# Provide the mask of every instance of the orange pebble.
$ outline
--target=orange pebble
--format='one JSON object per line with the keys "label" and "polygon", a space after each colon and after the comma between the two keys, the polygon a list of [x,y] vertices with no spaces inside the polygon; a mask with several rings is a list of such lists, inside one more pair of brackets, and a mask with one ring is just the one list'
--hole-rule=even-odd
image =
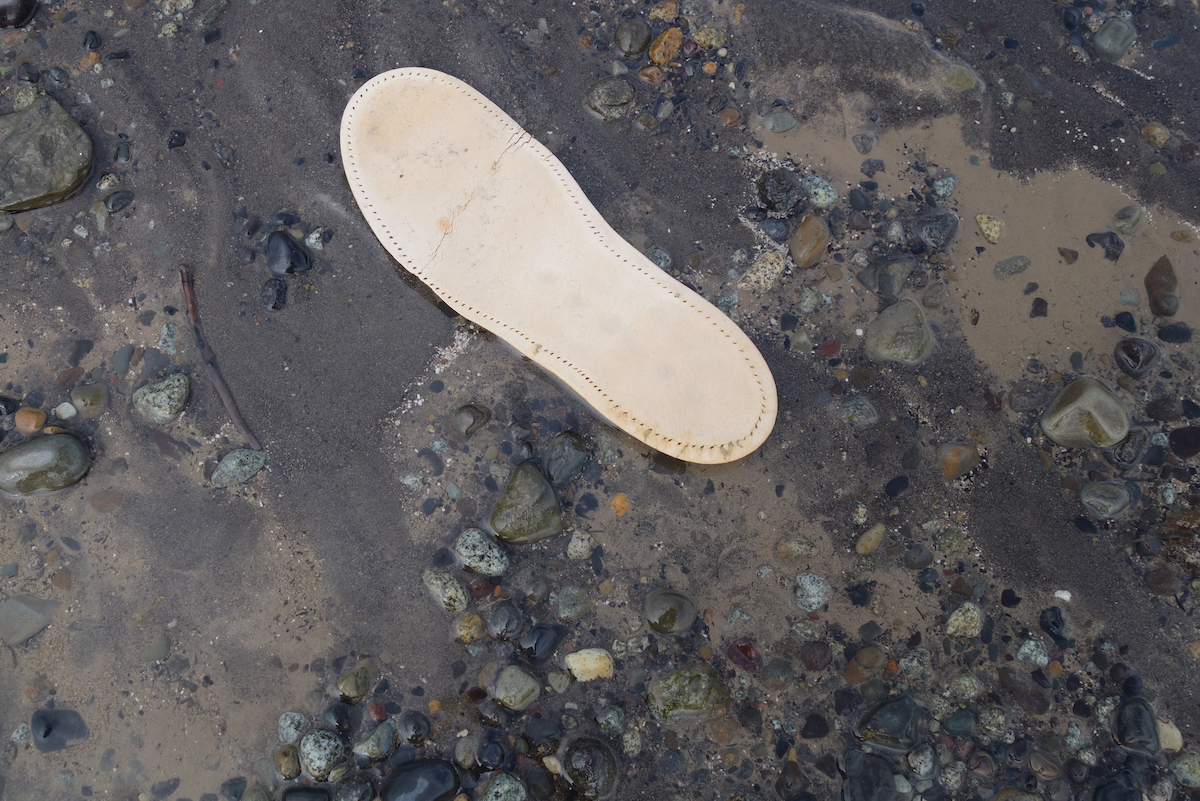
{"label": "orange pebble", "polygon": [[17,410],[14,416],[14,424],[16,429],[22,434],[28,436],[36,433],[42,429],[46,422],[47,416],[45,412],[41,410],[28,407],[24,407]]}

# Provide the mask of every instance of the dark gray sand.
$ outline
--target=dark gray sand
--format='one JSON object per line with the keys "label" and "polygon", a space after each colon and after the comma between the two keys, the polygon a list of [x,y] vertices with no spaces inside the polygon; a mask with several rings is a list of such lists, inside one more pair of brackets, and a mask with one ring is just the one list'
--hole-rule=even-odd
{"label": "dark gray sand", "polygon": [[[1138,43],[1118,65],[1072,60],[1060,4],[890,3],[684,3],[695,24],[726,30],[725,53],[696,54],[686,72],[655,88],[636,77],[646,58],[621,59],[612,46],[624,5],[535,3],[257,3],[236,0],[205,25],[206,3],[151,2],[140,7],[69,2],[41,7],[29,28],[4,32],[4,111],[20,89],[16,67],[28,61],[94,142],[94,171],[72,198],[16,216],[2,243],[0,395],[30,399],[90,447],[95,463],[83,482],[59,494],[2,502],[0,593],[59,601],[49,627],[10,651],[0,684],[6,798],[201,798],[235,777],[278,793],[276,720],[282,711],[320,712],[337,696],[336,679],[368,655],[385,681],[368,700],[429,715],[434,735],[421,756],[451,759],[462,734],[499,739],[510,751],[503,766],[534,786],[553,771],[555,747],[515,741],[534,719],[557,722],[562,744],[597,735],[595,712],[615,703],[636,735],[609,739],[620,760],[618,798],[776,797],[776,780],[792,759],[817,798],[837,797],[843,778],[819,757],[846,753],[872,698],[911,691],[924,709],[924,743],[956,709],[1007,708],[1007,727],[973,735],[983,751],[1012,732],[1061,762],[1080,756],[1067,727],[1078,721],[1098,762],[1084,782],[1035,790],[1079,797],[1127,762],[1147,793],[1177,754],[1134,756],[1112,743],[1108,718],[1126,675],[1107,666],[1130,664],[1159,718],[1174,722],[1193,751],[1195,718],[1194,467],[1175,454],[1123,474],[1143,493],[1138,509],[1120,523],[1088,523],[1074,489],[1117,472],[1098,452],[1055,448],[1037,428],[1037,412],[1060,387],[1081,374],[1118,384],[1111,350],[1125,332],[1100,320],[1131,311],[1139,332],[1155,338],[1142,276],[1165,253],[1180,278],[1181,321],[1197,324],[1197,64],[1195,3],[1137,5]],[[599,421],[488,334],[466,326],[387,257],[358,213],[341,170],[337,124],[348,97],[371,74],[414,64],[444,70],[476,86],[555,152],[621,236],[669,254],[674,275],[734,315],[758,343],[779,384],[780,420],[766,446],[738,464],[703,468],[661,459]],[[906,220],[922,207],[927,178],[956,173],[959,234],[949,253],[923,262],[924,281],[948,285],[946,302],[928,312],[938,343],[919,368],[867,361],[861,332],[884,305],[848,275],[884,228],[841,235],[823,262],[755,294],[737,282],[770,241],[741,211],[756,204],[755,178],[783,162],[831,181],[842,198],[862,177],[853,135],[875,133],[879,190]],[[462,644],[420,577],[463,528],[484,522],[512,468],[566,427],[581,432],[592,450],[588,468],[562,492],[568,528],[590,534],[602,549],[582,562],[566,558],[571,534],[508,550],[514,565],[493,592],[518,599],[529,622],[554,618],[557,604],[528,602],[520,588],[533,575],[584,589],[592,604],[555,658],[535,669],[543,696],[525,715],[508,715],[471,692],[517,658],[505,642]],[[209,485],[217,460],[243,444],[208,380],[188,325],[177,266],[190,264],[207,337],[243,415],[268,454],[266,470],[233,490]],[[642,700],[648,680],[695,659],[712,662],[733,698],[722,716],[678,726],[656,722]],[[1121,392],[1133,418],[1164,434],[1188,422],[1150,420],[1142,407],[1159,397],[1192,402],[1195,345],[1159,343],[1171,361]],[[1048,709],[1000,685],[998,667],[1019,670],[1026,690],[1036,666],[1013,658],[1047,607],[1061,607],[1071,646],[1044,635]],[[267,233],[280,227],[310,236],[313,270],[289,278],[285,308],[263,310]],[[192,397],[182,418],[154,429],[131,412],[133,390],[172,368],[190,375]],[[644,593],[665,585],[692,595],[701,616],[685,638],[655,635],[640,618]],[[79,712],[88,734],[51,753],[7,736],[43,708]],[[583,95],[623,59],[637,98],[618,121],[602,122],[583,108]],[[1134,202],[1147,216],[1115,265],[1084,241]],[[618,656],[614,677],[559,688],[565,652],[602,647]],[[857,693],[843,675],[870,621],[888,660]],[[111,399],[99,419],[54,417],[74,385],[104,383]],[[966,478],[943,479],[935,450],[945,442],[977,443],[985,461]],[[464,444],[451,439],[444,420],[464,403],[490,411],[491,423]],[[974,638],[947,637],[947,616],[972,595],[989,622]],[[795,576],[824,576],[834,595],[813,615],[796,607]],[[1024,777],[1017,774],[909,791],[968,799]],[[1018,380],[1032,380],[1046,396],[1032,413],[1014,413],[1008,398]],[[871,400],[879,422],[856,429],[836,414],[854,396]],[[99,227],[92,206],[116,190],[134,191],[135,201]],[[833,666],[810,670],[796,654],[811,639],[832,645]],[[747,636],[768,666],[746,671],[726,651]],[[904,553],[918,543],[933,549],[932,577],[904,567]],[[1028,273],[997,282],[993,263],[1016,254],[1033,259]],[[911,677],[898,665],[917,647],[932,653],[932,672]],[[970,671],[983,683],[978,699],[949,696],[950,681]],[[854,545],[875,522],[887,527],[883,543],[866,557]],[[800,559],[780,559],[777,543],[798,536],[815,546]],[[983,241],[976,214],[1006,221],[999,244]],[[975,69],[975,89],[947,88],[956,63]],[[130,370],[116,373],[113,355],[129,344],[140,349]],[[783,110],[798,124],[776,135],[763,120]],[[1171,136],[1156,147],[1141,132],[1155,121]],[[103,39],[95,63],[82,42],[90,29]],[[726,128],[717,113],[731,104],[745,119]],[[926,290],[914,275],[900,294],[920,300]],[[1059,246],[1080,252],[1074,266],[1061,261]],[[802,732],[813,714],[833,728]],[[113,161],[124,140],[133,160]]]}

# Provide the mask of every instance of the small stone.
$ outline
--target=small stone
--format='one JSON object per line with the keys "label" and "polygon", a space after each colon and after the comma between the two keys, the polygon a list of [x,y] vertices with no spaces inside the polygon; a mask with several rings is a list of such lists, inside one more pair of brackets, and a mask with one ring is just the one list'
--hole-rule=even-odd
{"label": "small stone", "polygon": [[568,586],[561,589],[557,595],[557,609],[559,618],[565,622],[573,622],[582,618],[590,611],[591,601],[584,589],[574,586]]}
{"label": "small stone", "polygon": [[832,595],[832,589],[826,580],[814,574],[808,573],[802,573],[796,577],[796,589],[795,593],[798,606],[805,612],[815,612],[828,603]]}
{"label": "small stone", "polygon": [[1151,122],[1142,129],[1142,134],[1153,147],[1160,147],[1165,145],[1171,136],[1170,132],[1163,124],[1156,122]]}
{"label": "small stone", "polygon": [[876,523],[859,537],[855,545],[855,551],[860,555],[869,555],[875,551],[882,542],[886,533],[886,529],[883,523]]}
{"label": "small stone", "polygon": [[423,573],[423,582],[447,611],[453,614],[459,614],[467,609],[468,601],[468,594],[462,583],[452,576],[449,571],[439,568],[427,568]]}
{"label": "small stone", "polygon": [[1136,38],[1137,33],[1131,21],[1115,16],[1107,19],[1093,37],[1092,45],[1098,58],[1109,63],[1115,63],[1121,59],[1132,45]]}
{"label": "small stone", "polygon": [[1164,255],[1154,264],[1145,277],[1144,284],[1147,292],[1150,309],[1154,314],[1162,316],[1173,316],[1179,309],[1179,298],[1176,292],[1178,285],[1178,280],[1169,259]]}
{"label": "small stone", "polygon": [[284,745],[276,751],[275,756],[276,769],[283,778],[287,780],[293,779],[299,776],[302,770],[298,751],[294,745]]}
{"label": "small stone", "polygon": [[1015,256],[1003,260],[997,263],[994,268],[994,275],[997,280],[1003,280],[1026,271],[1030,267],[1032,263],[1030,259],[1024,256]]}
{"label": "small stone", "polygon": [[816,553],[816,545],[810,540],[798,535],[789,535],[784,537],[777,543],[775,551],[776,557],[782,561],[791,562],[811,559]]}
{"label": "small stone", "polygon": [[784,167],[780,167],[765,173],[758,178],[756,184],[758,197],[763,206],[770,211],[785,213],[792,211],[805,197],[801,187],[801,178],[794,172]]}
{"label": "small stone", "polygon": [[0,492],[23,496],[43,495],[70,487],[82,479],[91,466],[91,458],[84,444],[71,434],[62,433],[44,436],[19,444],[0,454]]}
{"label": "small stone", "polygon": [[1170,752],[1177,752],[1183,749],[1183,739],[1182,734],[1177,725],[1170,721],[1162,718],[1156,718],[1157,732],[1160,746],[1162,750]]}
{"label": "small stone", "polygon": [[1071,249],[1062,247],[1058,247],[1057,250],[1060,256],[1067,265],[1073,265],[1078,259],[1078,251]]}
{"label": "small stone", "polygon": [[55,413],[58,418],[64,420],[70,419],[74,417],[78,414],[78,410],[69,402],[65,402],[55,407]]}
{"label": "small stone", "polygon": [[881,750],[903,753],[910,751],[917,743],[920,719],[920,708],[910,695],[901,695],[886,699],[868,713],[854,730],[858,738]]}
{"label": "small stone", "polygon": [[13,417],[13,425],[17,432],[25,436],[31,436],[41,431],[47,421],[47,413],[39,408],[23,407],[16,411]]}
{"label": "small stone", "polygon": [[595,539],[590,534],[585,531],[577,530],[572,536],[568,543],[567,550],[567,558],[574,561],[584,561],[590,559],[596,547]]}
{"label": "small stone", "polygon": [[1113,391],[1096,379],[1081,377],[1063,389],[1042,415],[1041,426],[1047,437],[1060,446],[1081,448],[1113,446],[1125,437],[1129,429],[1128,415],[1123,402]]}
{"label": "small stone", "polygon": [[1126,337],[1119,341],[1114,350],[1114,360],[1120,370],[1133,378],[1141,378],[1150,372],[1159,361],[1161,353],[1159,346],[1152,341],[1144,338],[1136,337]]}
{"label": "small stone", "polygon": [[701,49],[710,51],[718,49],[724,45],[726,37],[726,32],[722,29],[711,25],[700,28],[692,34],[692,39]]}
{"label": "small stone", "polygon": [[968,443],[946,443],[938,447],[937,454],[938,464],[944,478],[948,480],[964,476],[976,468],[980,463],[981,457],[976,446]]}
{"label": "small stone", "polygon": [[1017,659],[1033,663],[1039,667],[1046,667],[1050,661],[1044,645],[1041,640],[1035,637],[1030,637],[1024,641],[1018,650],[1016,656]]}
{"label": "small stone", "polygon": [[353,753],[373,761],[378,761],[387,758],[395,748],[396,742],[395,726],[389,721],[385,720],[373,729],[353,746]]}
{"label": "small stone", "polygon": [[773,133],[780,134],[795,128],[797,122],[794,116],[786,111],[780,110],[765,115],[763,119],[763,127]]}
{"label": "small stone", "polygon": [[223,458],[213,473],[210,482],[214,488],[225,488],[242,484],[254,476],[265,466],[266,456],[265,451],[256,451],[248,449],[240,449],[231,452]]}
{"label": "small stone", "polygon": [[1115,233],[1111,231],[1088,234],[1085,240],[1089,247],[1102,247],[1104,251],[1104,258],[1115,263],[1119,260],[1125,246],[1124,241]]}
{"label": "small stone", "polygon": [[38,751],[44,753],[61,750],[69,745],[72,740],[86,739],[90,733],[80,713],[71,710],[59,709],[39,709],[33,713],[30,723],[33,744]]}
{"label": "small stone", "polygon": [[948,617],[945,630],[947,636],[971,639],[979,636],[982,630],[983,622],[983,615],[978,605],[972,602],[965,602]]}
{"label": "small stone", "polygon": [[707,717],[728,703],[728,693],[716,671],[708,663],[696,662],[676,669],[657,679],[652,680],[647,686],[647,705],[656,719],[669,723],[695,718]]}
{"label": "small stone", "polygon": [[484,576],[495,577],[503,575],[509,567],[509,559],[502,547],[478,528],[467,528],[455,540],[454,550],[467,570]]}
{"label": "small stone", "polygon": [[605,121],[612,121],[622,118],[632,106],[635,98],[635,88],[621,77],[610,76],[600,80],[587,90],[584,96],[584,103],[586,107],[597,114]]}
{"label": "small stone", "polygon": [[646,50],[650,43],[652,35],[651,26],[643,19],[639,17],[623,20],[618,25],[615,32],[614,43],[618,51],[625,56],[638,56]]}
{"label": "small stone", "polygon": [[940,178],[934,180],[932,186],[935,195],[940,199],[947,199],[952,195],[956,188],[959,181],[959,176],[955,175],[951,175]]}
{"label": "small stone", "polygon": [[103,413],[108,402],[108,391],[106,387],[100,384],[86,384],[72,389],[70,395],[72,403],[84,418],[93,419],[100,417]]}
{"label": "small stone", "polygon": [[820,176],[812,175],[801,180],[800,185],[801,190],[814,208],[822,210],[830,209],[837,204],[839,198],[836,188]]}
{"label": "small stone", "polygon": [[293,239],[291,235],[284,231],[276,230],[267,237],[267,267],[273,276],[282,278],[291,275],[307,272],[312,266],[312,260],[308,252]]}
{"label": "small stone", "polygon": [[586,799],[596,799],[610,797],[614,792],[619,778],[619,769],[612,751],[603,742],[590,738],[579,738],[571,744],[563,756],[563,769],[575,793]]}
{"label": "small stone", "polygon": [[718,116],[723,127],[734,127],[742,123],[744,116],[739,108],[732,105],[728,105],[721,110]]}
{"label": "small stone", "polygon": [[789,245],[791,255],[798,269],[808,269],[818,263],[825,257],[830,235],[828,227],[821,217],[814,215],[804,215],[801,219],[800,225],[796,233],[792,236]]}
{"label": "small stone", "polygon": [[786,257],[783,253],[773,250],[769,250],[762,253],[739,279],[737,285],[740,290],[761,294],[769,291],[786,267]]}
{"label": "small stone", "polygon": [[914,302],[906,298],[895,303],[884,310],[869,324],[866,336],[866,352],[869,357],[877,360],[895,362],[911,366],[919,364],[927,358],[933,349],[935,341],[921,308]]}
{"label": "small stone", "polygon": [[190,394],[190,384],[187,376],[182,373],[174,373],[161,381],[149,383],[134,392],[133,403],[135,411],[147,422],[154,425],[163,425],[171,422],[184,410]]}
{"label": "small stone", "polygon": [[983,214],[976,215],[976,221],[986,241],[993,244],[998,244],[1004,224],[1004,222],[989,215]]}
{"label": "small stone", "polygon": [[664,588],[651,590],[644,599],[643,616],[650,628],[661,634],[683,634],[690,630],[698,614],[698,606],[691,597],[681,592]]}
{"label": "small stone", "polygon": [[1131,492],[1123,483],[1115,481],[1100,481],[1086,483],[1080,490],[1080,500],[1086,512],[1092,517],[1099,520],[1111,520],[1123,516],[1130,508],[1133,500]]}
{"label": "small stone", "polygon": [[561,509],[558,498],[553,488],[533,462],[527,461],[520,464],[509,479],[489,519],[492,529],[501,540],[510,544],[525,544],[541,540],[558,534],[562,528]]}
{"label": "small stone", "polygon": [[478,797],[478,801],[525,801],[527,794],[526,788],[519,779],[508,773],[501,772],[494,775],[484,788],[482,792]]}
{"label": "small stone", "polygon": [[572,431],[563,431],[555,436],[547,449],[546,455],[543,461],[545,475],[552,485],[557,488],[564,487],[580,473],[588,457],[587,442],[578,434]]}
{"label": "small stone", "polygon": [[678,27],[670,27],[658,35],[649,46],[649,57],[652,62],[660,67],[669,65],[678,53],[683,43],[683,33]]}
{"label": "small stone", "polygon": [[28,595],[17,595],[0,603],[0,639],[10,646],[20,645],[44,629],[51,623],[54,611],[61,605],[58,601],[38,598]]}
{"label": "small stone", "polygon": [[325,781],[333,767],[340,761],[343,755],[343,747],[341,739],[333,732],[321,729],[312,729],[302,737],[299,747],[301,762],[313,779],[319,782]]}
{"label": "small stone", "polygon": [[1144,208],[1133,203],[1122,208],[1116,213],[1112,222],[1112,228],[1118,232],[1125,235],[1131,235],[1136,231],[1143,219],[1144,215]]}
{"label": "small stone", "polygon": [[1200,787],[1200,755],[1194,752],[1184,752],[1170,762],[1170,770],[1175,777],[1183,787],[1193,788]]}
{"label": "small stone", "polygon": [[518,712],[523,711],[533,703],[540,696],[540,686],[538,680],[518,666],[511,665],[504,668],[499,675],[493,689],[493,695],[501,705]]}
{"label": "small stone", "polygon": [[458,795],[460,787],[458,775],[452,763],[438,759],[419,759],[396,766],[384,781],[379,791],[379,801],[450,801]]}
{"label": "small stone", "polygon": [[166,658],[170,651],[172,643],[169,635],[163,634],[143,650],[139,655],[140,662],[157,662]]}
{"label": "small stone", "polygon": [[585,682],[600,678],[609,678],[613,677],[614,665],[613,659],[607,650],[599,648],[582,649],[582,650],[569,654],[565,658],[566,666],[576,681]]}
{"label": "small stone", "polygon": [[865,753],[858,750],[848,750],[842,758],[843,769],[845,776],[841,796],[846,801],[897,801],[897,796],[891,762],[883,756]]}
{"label": "small stone", "polygon": [[337,680],[337,687],[343,701],[350,704],[355,704],[362,700],[372,689],[378,676],[379,666],[375,659],[361,659],[348,671]]}
{"label": "small stone", "polygon": [[280,742],[286,744],[295,744],[303,733],[311,726],[310,721],[305,715],[295,712],[286,712],[280,716],[277,727]]}
{"label": "small stone", "polygon": [[18,211],[38,208],[56,203],[70,195],[86,178],[92,163],[92,144],[88,136],[67,111],[51,97],[38,93],[31,103],[9,114],[0,116],[0,211]]}

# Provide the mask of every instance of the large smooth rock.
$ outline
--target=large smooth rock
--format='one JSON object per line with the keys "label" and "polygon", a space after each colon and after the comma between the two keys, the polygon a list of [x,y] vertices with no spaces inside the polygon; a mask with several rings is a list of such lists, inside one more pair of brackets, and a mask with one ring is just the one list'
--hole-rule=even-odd
{"label": "large smooth rock", "polygon": [[63,433],[40,437],[20,444],[0,454],[0,491],[23,496],[41,495],[70,487],[81,480],[91,466],[91,458],[82,442],[72,435]]}
{"label": "large smooth rock", "polygon": [[1128,413],[1122,400],[1102,382],[1092,378],[1080,378],[1069,385],[1054,399],[1041,418],[1041,426],[1047,437],[1060,446],[1081,448],[1110,447],[1124,439],[1129,429]]}
{"label": "large smooth rock", "polygon": [[54,612],[60,605],[58,601],[38,598],[27,595],[20,595],[11,598],[0,604],[0,639],[11,646],[19,645],[32,637],[50,624]]}
{"label": "large smooth rock", "polygon": [[527,461],[518,466],[506,485],[490,517],[490,524],[500,539],[511,544],[519,544],[533,542],[558,534],[562,528],[561,508],[555,491],[535,464]]}
{"label": "large smooth rock", "polygon": [[823,219],[816,215],[803,215],[798,231],[792,237],[789,243],[790,252],[798,269],[808,269],[822,260],[826,254],[826,249],[829,243],[830,233],[828,227]]}
{"label": "large smooth rock", "polygon": [[57,751],[67,747],[72,740],[80,740],[88,737],[89,730],[80,714],[76,711],[57,709],[42,709],[33,713],[30,724],[33,744],[38,751],[43,753]]}
{"label": "large smooth rock", "polygon": [[877,360],[895,362],[907,365],[917,365],[924,361],[933,350],[935,340],[919,305],[908,299],[903,299],[884,310],[869,325],[866,337],[866,350],[869,357]]}
{"label": "large smooth rock", "polygon": [[456,770],[450,762],[438,759],[420,759],[396,767],[389,775],[380,789],[379,798],[383,801],[449,801],[457,795],[460,785]]}
{"label": "large smooth rock", "polygon": [[1179,298],[1176,291],[1178,287],[1178,280],[1170,260],[1164,254],[1150,269],[1144,279],[1144,285],[1147,292],[1150,309],[1154,314],[1164,316],[1172,316],[1176,314],[1179,308]]}
{"label": "large smooth rock", "polygon": [[92,145],[88,136],[69,114],[51,97],[42,94],[20,109],[0,117],[0,210],[17,211],[37,208],[53,204],[65,198],[81,184],[90,170],[92,159]]}

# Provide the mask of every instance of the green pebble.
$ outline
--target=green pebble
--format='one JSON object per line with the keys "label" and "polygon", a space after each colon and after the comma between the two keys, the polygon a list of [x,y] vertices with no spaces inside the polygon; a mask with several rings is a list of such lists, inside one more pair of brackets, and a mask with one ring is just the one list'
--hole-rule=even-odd
{"label": "green pebble", "polygon": [[214,472],[210,480],[213,487],[224,488],[241,484],[246,482],[264,467],[266,460],[266,452],[246,449],[240,449],[227,454],[222,460]]}

